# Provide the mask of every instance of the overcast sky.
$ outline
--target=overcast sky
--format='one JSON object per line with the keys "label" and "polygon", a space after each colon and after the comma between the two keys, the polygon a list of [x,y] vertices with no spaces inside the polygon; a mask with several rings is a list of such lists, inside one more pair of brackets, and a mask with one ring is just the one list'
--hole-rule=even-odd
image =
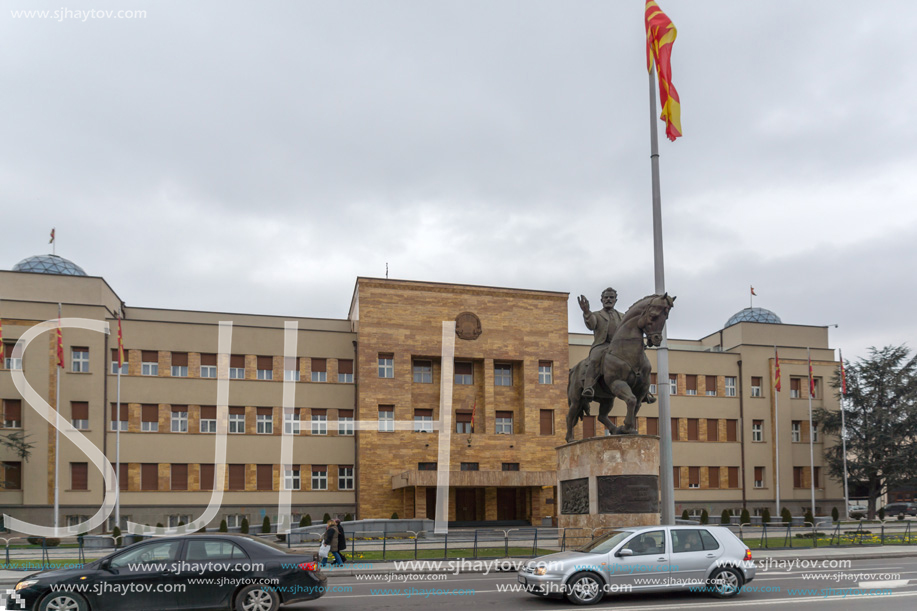
{"label": "overcast sky", "polygon": [[[642,0],[396,0],[285,2],[46,1],[4,0],[0,21],[0,198],[2,209],[0,269],[49,250],[48,233],[56,226],[59,253],[106,280],[128,305],[345,318],[356,276],[389,277],[570,292],[570,330],[585,331],[574,296],[584,292],[596,308],[604,286],[618,288],[621,309],[654,290],[647,81]],[[682,104],[683,139],[660,142],[666,286],[679,299],[669,321],[669,337],[696,338],[715,331],[757,291],[756,306],[772,309],[787,323],[840,326],[829,335],[847,358],[865,355],[867,345],[914,343],[917,252],[917,83],[913,34],[917,4],[910,0],[874,2],[830,0],[659,0],[678,29],[672,72]],[[15,18],[13,10],[145,10],[145,19]]]}

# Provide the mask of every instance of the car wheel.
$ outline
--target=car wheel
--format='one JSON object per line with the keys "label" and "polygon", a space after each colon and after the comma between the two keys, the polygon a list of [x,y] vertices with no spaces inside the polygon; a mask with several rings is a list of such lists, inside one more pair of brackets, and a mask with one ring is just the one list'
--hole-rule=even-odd
{"label": "car wheel", "polygon": [[583,605],[595,604],[602,600],[603,595],[604,583],[602,579],[593,573],[583,573],[574,576],[567,584],[567,590],[566,597],[568,601],[574,604]]}
{"label": "car wheel", "polygon": [[259,585],[251,585],[242,589],[237,596],[235,607],[236,611],[277,611],[280,604],[279,597],[275,591]]}
{"label": "car wheel", "polygon": [[51,593],[43,599],[39,608],[40,611],[88,611],[88,605],[83,597],[75,593]]}
{"label": "car wheel", "polygon": [[734,567],[721,567],[714,571],[707,583],[708,589],[712,596],[719,598],[730,598],[736,596],[740,591],[744,581],[740,573]]}

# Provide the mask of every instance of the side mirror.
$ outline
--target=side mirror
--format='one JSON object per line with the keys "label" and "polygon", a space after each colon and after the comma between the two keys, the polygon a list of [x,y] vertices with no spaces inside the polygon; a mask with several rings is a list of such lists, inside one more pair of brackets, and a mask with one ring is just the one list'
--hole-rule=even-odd
{"label": "side mirror", "polygon": [[110,570],[110,566],[111,562],[110,559],[104,559],[100,562],[99,569],[102,570]]}
{"label": "side mirror", "polygon": [[616,554],[616,556],[621,557],[633,556],[634,554],[633,550],[626,548],[619,550]]}

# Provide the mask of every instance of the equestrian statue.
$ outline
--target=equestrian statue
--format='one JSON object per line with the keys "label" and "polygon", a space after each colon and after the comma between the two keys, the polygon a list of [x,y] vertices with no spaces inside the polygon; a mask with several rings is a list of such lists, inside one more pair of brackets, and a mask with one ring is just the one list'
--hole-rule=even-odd
{"label": "equestrian statue", "polygon": [[[649,393],[651,364],[645,354],[645,347],[658,347],[662,341],[662,331],[675,299],[667,294],[647,296],[633,304],[624,315],[613,309],[618,295],[614,289],[608,288],[602,294],[603,310],[590,313],[588,300],[582,295],[578,301],[583,310],[586,326],[594,332],[595,338],[589,356],[570,370],[568,385],[567,443],[573,441],[573,430],[578,421],[589,415],[589,405],[594,400],[600,404],[598,419],[611,434],[637,434],[636,417],[642,403],[654,403],[656,398]],[[623,426],[617,427],[607,418],[617,397],[627,404],[627,412]]]}

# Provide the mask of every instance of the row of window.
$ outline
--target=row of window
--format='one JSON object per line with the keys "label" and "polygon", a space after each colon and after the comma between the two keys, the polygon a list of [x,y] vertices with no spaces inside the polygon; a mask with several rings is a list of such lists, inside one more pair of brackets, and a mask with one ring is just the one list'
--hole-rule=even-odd
{"label": "row of window", "polygon": [[[413,409],[413,431],[422,433],[433,432],[433,409]],[[395,432],[395,405],[379,405],[378,410],[378,432]],[[494,434],[514,435],[514,412],[497,410],[495,414]],[[457,410],[454,415],[455,419],[455,432],[459,434],[473,434],[475,428],[474,421],[475,415],[473,411],[465,410]],[[554,410],[540,410],[539,417],[539,435],[554,435]],[[484,417],[479,414],[478,418]]]}
{"label": "row of window", "polygon": [[[673,471],[674,487],[679,488],[700,489],[739,488],[739,467],[683,467],[675,466]],[[793,467],[794,488],[808,488],[810,485],[809,474],[812,470],[808,467]],[[760,489],[765,487],[765,466],[755,466],[754,471],[753,487]],[[816,488],[821,488],[821,467],[814,467],[814,484]]]}
{"label": "row of window", "polygon": [[[279,489],[294,491],[306,490],[324,491],[329,489],[329,465],[312,465],[306,471],[309,488],[303,488],[303,467],[299,465],[286,466],[280,471],[278,465],[264,464],[250,465],[229,463],[226,467],[226,479],[222,490],[229,491],[273,491],[277,489],[274,480],[276,471]],[[132,487],[129,475],[131,464],[120,463],[119,490],[124,491],[213,491],[216,471],[214,463],[197,465],[181,464],[134,463],[139,471],[139,479]],[[88,462],[70,462],[70,491],[88,491]],[[4,462],[4,481],[8,490],[21,489],[21,462]],[[346,491],[354,489],[355,476],[353,465],[337,465],[337,490]],[[250,466],[255,468],[253,481],[247,481],[246,472],[251,471]],[[189,477],[194,470],[198,473],[198,478]],[[166,477],[159,478],[165,470]]]}
{"label": "row of window", "polygon": [[[423,471],[436,471],[438,466],[438,462],[418,462],[418,470]],[[460,462],[460,471],[479,471],[479,462]],[[503,462],[501,465],[501,471],[520,471],[520,463],[516,462]]]}
{"label": "row of window", "polygon": [[[257,516],[258,523],[252,522],[253,516],[245,513],[227,514],[215,518],[214,523],[218,523],[222,520],[226,521],[228,529],[241,528],[243,520],[248,520],[250,525],[254,532],[260,527],[263,516]],[[172,528],[191,523],[195,517],[191,514],[171,514],[166,517],[165,526]],[[73,527],[88,520],[90,516],[82,515],[66,515],[67,526]],[[131,515],[122,513],[120,517],[121,522],[120,529],[124,532],[127,527],[127,522],[133,521]],[[298,525],[304,514],[300,513],[290,513],[290,523],[294,526]],[[111,532],[116,524],[114,515],[110,515],[107,521],[107,531]],[[278,523],[276,513],[271,520],[272,525]]]}
{"label": "row of window", "polygon": [[[413,359],[412,364],[413,383],[422,384],[433,384],[433,360]],[[473,362],[457,360],[454,364],[454,384],[459,385],[474,385],[474,371]],[[505,386],[510,387],[514,385],[513,364],[496,362],[494,366],[494,386]],[[394,378],[394,355],[390,353],[380,353],[378,357],[378,378]],[[539,361],[538,370],[538,383],[546,385],[553,384],[553,361]]]}
{"label": "row of window", "polygon": [[[669,389],[670,395],[678,395],[678,376],[682,375],[684,379],[684,389],[685,395],[690,396],[702,395],[707,396],[718,396],[717,375],[707,375],[703,376],[691,374],[669,374]],[[807,378],[790,377],[790,398],[808,398],[802,392],[808,389]],[[723,397],[737,397],[737,376],[724,376]],[[763,377],[752,376],[751,381],[750,397],[763,397]],[[657,393],[657,373],[651,373],[650,393]],[[812,398],[818,398],[820,394],[821,378],[814,378],[815,392]],[[703,388],[699,388],[699,380],[704,382]]]}

